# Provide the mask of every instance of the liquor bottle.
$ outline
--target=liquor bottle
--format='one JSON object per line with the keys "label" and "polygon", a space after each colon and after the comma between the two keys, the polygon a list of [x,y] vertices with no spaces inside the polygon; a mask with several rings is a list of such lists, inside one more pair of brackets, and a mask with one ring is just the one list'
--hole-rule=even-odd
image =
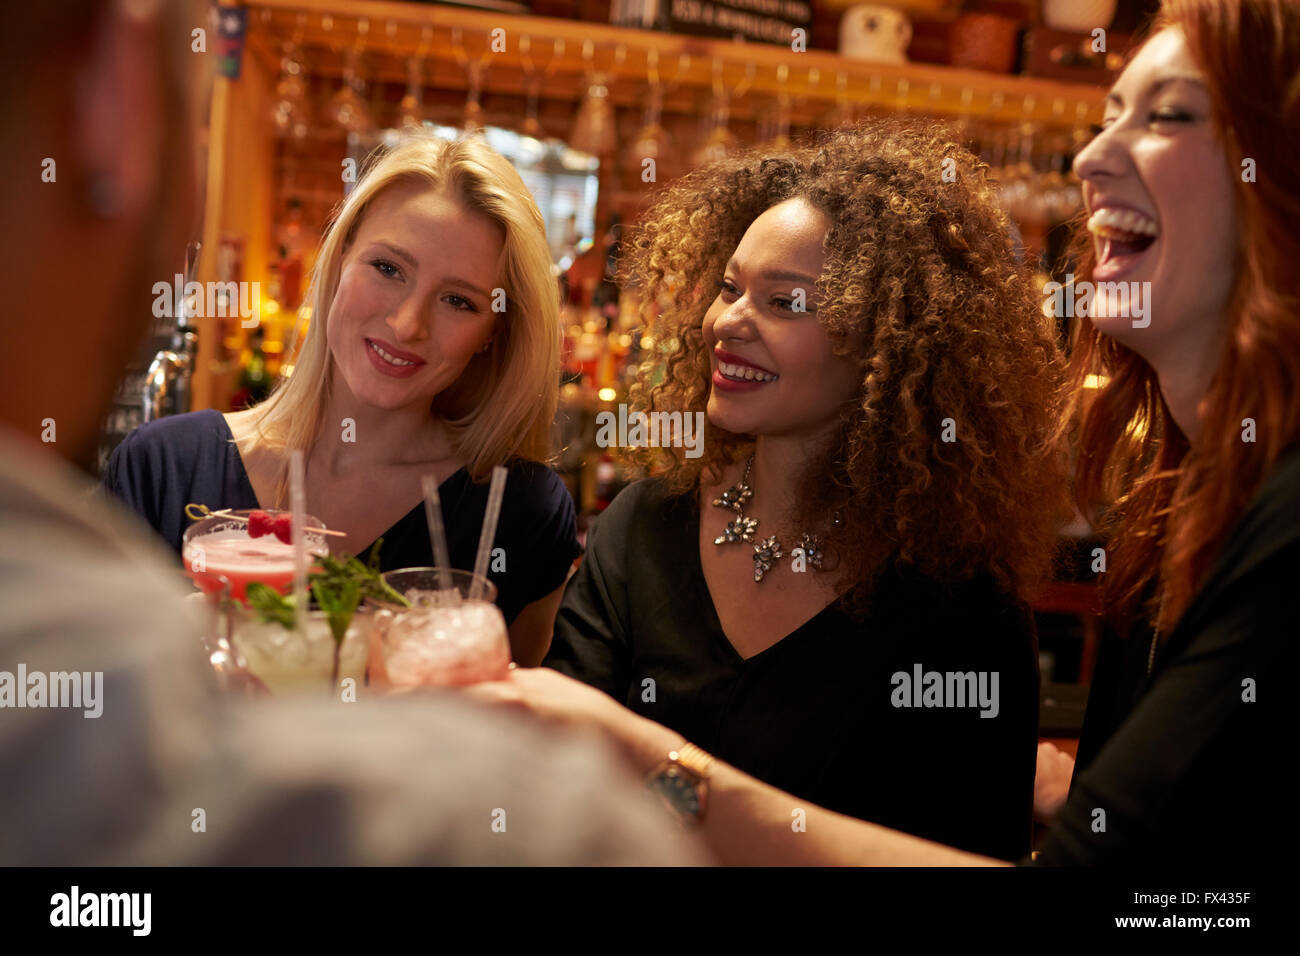
{"label": "liquor bottle", "polygon": [[595,378],[598,389],[607,389],[614,385],[621,370],[621,360],[627,351],[622,342],[622,331],[620,319],[620,301],[621,291],[616,281],[620,252],[620,223],[618,215],[614,213],[609,229],[603,239],[604,266],[601,276],[593,290],[591,300],[592,309],[595,314],[597,330],[601,338],[598,364]]}
{"label": "liquor bottle", "polygon": [[618,483],[618,469],[610,454],[605,451],[597,461],[595,469],[595,511],[602,511],[607,507],[619,490]]}
{"label": "liquor bottle", "polygon": [[263,348],[264,330],[259,326],[252,331],[250,342],[250,354],[241,371],[239,387],[232,399],[231,404],[233,411],[251,407],[262,401],[270,394],[271,378],[267,370],[265,354]]}
{"label": "liquor bottle", "polygon": [[611,330],[619,315],[620,290],[616,281],[618,265],[621,252],[620,236],[621,228],[618,214],[611,216],[611,224],[603,240],[603,265],[601,274],[592,291],[591,304],[604,317],[607,331]]}
{"label": "liquor bottle", "polygon": [[279,261],[275,267],[281,282],[282,297],[279,303],[288,311],[296,310],[301,305],[304,255],[304,243],[301,202],[297,197],[289,198],[286,221],[279,231]]}
{"label": "liquor bottle", "polygon": [[277,266],[273,266],[270,275],[269,293],[261,298],[258,328],[263,334],[261,341],[266,375],[270,382],[275,382],[280,372],[285,347],[286,327],[291,320],[292,312],[286,310],[283,306],[285,299],[281,272]]}

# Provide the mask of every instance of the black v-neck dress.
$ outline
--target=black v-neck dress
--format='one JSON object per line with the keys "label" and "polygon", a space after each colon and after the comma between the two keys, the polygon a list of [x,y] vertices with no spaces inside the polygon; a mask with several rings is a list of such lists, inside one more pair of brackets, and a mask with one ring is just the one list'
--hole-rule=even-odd
{"label": "black v-neck dress", "polygon": [[1148,675],[1151,629],[1139,628],[1126,640],[1112,637],[1103,644],[1094,677],[1069,796],[1047,836],[1037,862],[1044,865],[1158,866],[1225,876],[1260,876],[1265,865],[1286,864],[1296,837],[1295,815],[1287,809],[1294,789],[1290,735],[1296,725],[1293,675],[1296,671],[1296,583],[1300,576],[1300,447],[1293,447],[1280,459],[1225,542],[1210,573],[1168,638],[1160,644]]}
{"label": "black v-neck dress", "polygon": [[[163,418],[135,429],[114,451],[102,480],[104,487],[134,510],[180,555],[182,535],[191,522],[183,512],[187,502],[203,503],[213,510],[260,508],[224,415],[213,409]],[[560,587],[580,550],[575,531],[575,513],[572,499],[559,477],[539,462],[511,461],[494,546],[504,550],[504,561],[489,569],[489,577],[498,587],[497,603],[509,623],[524,607]],[[490,485],[473,483],[463,468],[441,483],[439,491],[451,562],[456,568],[473,568]],[[379,564],[383,570],[435,564],[422,502],[384,532]],[[368,560],[373,543],[360,553],[361,560]]]}
{"label": "black v-neck dress", "polygon": [[[743,660],[722,629],[699,562],[699,509],[691,499],[666,497],[659,483],[649,479],[626,488],[594,524],[582,564],[566,590],[546,665],[601,689],[636,712],[672,728],[717,757],[807,802],[962,848],[1012,860],[1029,850],[1038,720],[1037,648],[1032,614],[985,581],[973,581],[948,590],[899,568],[882,578],[869,618],[856,622],[835,606],[825,609],[772,647]],[[997,716],[981,717],[979,707],[900,707],[893,674],[913,674],[918,664],[924,672],[998,672]],[[797,802],[791,806],[792,824],[798,823]]]}

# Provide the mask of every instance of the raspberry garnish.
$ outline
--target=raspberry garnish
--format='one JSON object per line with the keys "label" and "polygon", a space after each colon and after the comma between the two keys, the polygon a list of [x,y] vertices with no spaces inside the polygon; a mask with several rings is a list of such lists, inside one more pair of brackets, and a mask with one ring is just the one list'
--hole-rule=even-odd
{"label": "raspberry garnish", "polygon": [[273,522],[273,532],[278,539],[287,544],[290,544],[292,540],[292,529],[291,516],[288,514],[279,514],[274,517]]}
{"label": "raspberry garnish", "polygon": [[274,522],[271,516],[267,512],[260,510],[255,510],[250,513],[248,521],[248,533],[251,538],[260,537],[274,532]]}

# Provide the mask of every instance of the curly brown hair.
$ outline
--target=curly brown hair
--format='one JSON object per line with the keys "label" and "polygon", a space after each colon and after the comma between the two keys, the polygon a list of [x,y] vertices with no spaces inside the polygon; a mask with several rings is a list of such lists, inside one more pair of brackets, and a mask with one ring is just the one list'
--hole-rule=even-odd
{"label": "curly brown hair", "polygon": [[[694,172],[666,187],[633,233],[624,265],[625,278],[640,290],[647,323],[664,351],[643,366],[630,398],[641,411],[703,411],[709,396],[711,366],[701,324],[729,258],[755,218],[787,199],[804,198],[829,218],[817,315],[838,355],[856,358],[861,374],[860,392],[845,408],[836,440],[800,475],[797,511],[788,518],[799,527],[826,529],[827,516],[839,511],[843,528],[829,531],[846,609],[865,613],[875,579],[891,560],[947,585],[987,573],[1003,591],[1024,600],[1050,571],[1057,531],[1068,515],[1065,453],[1053,434],[1062,402],[1063,361],[1030,275],[1015,254],[1008,224],[983,165],[941,124],[873,121],[823,134],[819,141],[773,157],[756,150]],[[677,495],[695,494],[702,477],[717,483],[725,466],[749,456],[755,436],[729,433],[707,422],[702,455],[688,459],[683,448],[642,448],[635,453]],[[956,441],[942,441],[946,418],[954,420]]]}

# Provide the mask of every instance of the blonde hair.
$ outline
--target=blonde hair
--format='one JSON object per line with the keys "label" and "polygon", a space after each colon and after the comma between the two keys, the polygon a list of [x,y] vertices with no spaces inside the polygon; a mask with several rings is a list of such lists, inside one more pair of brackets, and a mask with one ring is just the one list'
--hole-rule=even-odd
{"label": "blonde hair", "polygon": [[[433,410],[448,428],[454,453],[465,461],[472,480],[483,481],[494,466],[516,457],[545,462],[550,455],[550,429],[558,401],[561,331],[558,294],[542,217],[526,186],[511,164],[478,137],[449,142],[425,132],[407,131],[392,148],[378,149],[368,157],[361,177],[328,226],[314,267],[310,291],[311,322],[293,372],[257,409],[254,432],[237,441],[241,448],[259,441],[276,450],[308,449],[318,437],[331,383],[327,327],[340,276],[341,261],[371,203],[388,187],[420,182],[460,201],[467,209],[487,217],[503,229],[505,238],[500,267],[507,306],[486,352],[475,355],[458,380],[433,399]],[[288,463],[286,454],[275,485],[277,504],[288,497]]]}

